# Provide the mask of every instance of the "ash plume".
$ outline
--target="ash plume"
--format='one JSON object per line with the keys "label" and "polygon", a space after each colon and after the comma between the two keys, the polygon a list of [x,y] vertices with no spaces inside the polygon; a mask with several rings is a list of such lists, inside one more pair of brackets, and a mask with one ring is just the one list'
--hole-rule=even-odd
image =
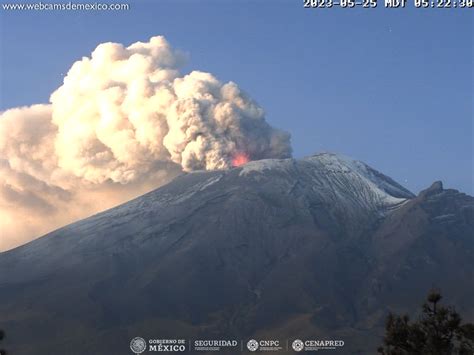
{"label": "ash plume", "polygon": [[209,73],[194,71],[184,75],[179,72],[186,60],[186,55],[172,48],[164,37],[156,36],[145,42],[138,42],[126,47],[117,43],[101,43],[89,57],[84,57],[72,65],[63,83],[50,97],[50,103],[11,109],[0,113],[0,250],[4,250],[33,239],[50,230],[123,202],[165,183],[183,171],[225,169],[242,161],[242,156],[249,160],[291,157],[290,134],[271,127],[266,121],[263,109],[233,82],[223,83]]}

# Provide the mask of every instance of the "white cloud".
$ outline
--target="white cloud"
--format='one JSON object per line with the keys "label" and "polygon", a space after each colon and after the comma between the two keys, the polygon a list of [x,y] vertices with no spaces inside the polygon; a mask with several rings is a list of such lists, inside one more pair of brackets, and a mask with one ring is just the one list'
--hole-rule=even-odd
{"label": "white cloud", "polygon": [[212,74],[196,71],[183,76],[178,71],[185,61],[185,56],[172,48],[163,37],[152,37],[148,43],[138,42],[126,47],[116,43],[105,43],[98,46],[91,55],[73,64],[62,84],[51,96],[51,104],[11,109],[0,115],[0,205],[1,228],[0,250],[22,243],[47,231],[125,201],[169,180],[181,171],[224,169],[231,166],[237,155],[254,159],[290,157],[291,153],[289,134],[272,128],[265,120],[264,111],[233,82],[221,83]]}

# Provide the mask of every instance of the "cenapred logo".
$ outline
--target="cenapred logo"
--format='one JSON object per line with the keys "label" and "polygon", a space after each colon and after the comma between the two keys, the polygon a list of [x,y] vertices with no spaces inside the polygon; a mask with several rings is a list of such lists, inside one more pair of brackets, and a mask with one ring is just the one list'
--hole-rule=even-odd
{"label": "cenapred logo", "polygon": [[130,343],[130,349],[131,349],[133,353],[138,354],[143,353],[146,349],[147,345],[146,340],[140,337],[136,337],[132,339]]}
{"label": "cenapred logo", "polygon": [[304,348],[304,344],[302,340],[298,339],[297,339],[292,342],[292,346],[293,350],[297,351],[298,352],[302,351]]}
{"label": "cenapred logo", "polygon": [[336,350],[344,346],[344,340],[332,340],[326,339],[322,340],[322,339],[318,340],[314,339],[315,340],[305,340],[295,339],[291,345],[294,351],[298,352],[305,351],[333,350]]}
{"label": "cenapred logo", "polygon": [[251,352],[252,350],[252,352],[257,350],[259,346],[258,342],[256,340],[252,339],[247,342],[247,347]]}

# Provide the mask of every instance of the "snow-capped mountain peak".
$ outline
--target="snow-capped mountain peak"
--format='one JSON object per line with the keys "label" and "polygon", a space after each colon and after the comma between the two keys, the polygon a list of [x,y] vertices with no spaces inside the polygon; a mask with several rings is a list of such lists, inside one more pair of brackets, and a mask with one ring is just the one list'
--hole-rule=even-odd
{"label": "snow-capped mountain peak", "polygon": [[259,175],[275,176],[275,177],[284,175],[291,180],[303,180],[307,188],[311,188],[323,200],[341,203],[355,202],[371,209],[377,209],[401,204],[408,199],[415,197],[412,193],[393,180],[362,162],[334,153],[319,153],[301,160],[289,159],[270,159],[250,162],[240,168],[239,177],[253,177],[260,179]]}

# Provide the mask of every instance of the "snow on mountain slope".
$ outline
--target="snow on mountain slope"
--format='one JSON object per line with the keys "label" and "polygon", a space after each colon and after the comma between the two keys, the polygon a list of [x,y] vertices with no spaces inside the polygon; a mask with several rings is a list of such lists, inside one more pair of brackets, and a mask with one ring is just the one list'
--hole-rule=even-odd
{"label": "snow on mountain slope", "polygon": [[[289,195],[296,199],[299,207],[313,214],[329,214],[336,218],[341,218],[340,223],[364,216],[378,216],[402,204],[414,195],[388,177],[371,168],[365,164],[333,153],[321,153],[302,159],[269,159],[250,162],[243,166],[228,170],[212,171],[199,171],[182,175],[167,185],[117,207],[70,225],[64,228],[74,231],[82,230],[86,232],[114,226],[116,221],[120,220],[121,224],[127,224],[129,228],[149,220],[158,226],[177,220],[182,214],[175,212],[182,208],[188,211],[192,211],[191,205],[200,205],[219,196],[244,195],[258,195],[273,199],[280,194]],[[50,242],[36,240],[33,244],[46,244],[48,249]],[[56,235],[57,231],[49,234]]]}
{"label": "snow on mountain slope", "polygon": [[374,209],[400,205],[408,199],[415,197],[412,193],[388,177],[359,161],[355,161],[341,155],[330,153],[320,153],[297,161],[290,159],[272,159],[249,162],[241,169],[240,176],[249,176],[253,173],[284,173],[295,176],[307,175],[311,176],[310,187],[324,199],[329,194],[334,194],[333,202],[342,202],[346,199],[354,198],[370,209]]}
{"label": "snow on mountain slope", "polygon": [[[205,214],[209,218],[224,211],[233,214],[245,203],[248,215],[260,213],[258,205],[264,206],[265,212],[273,214],[277,225],[294,222],[300,218],[309,219],[315,228],[330,229],[334,235],[344,235],[348,238],[356,237],[370,228],[388,213],[400,207],[414,195],[389,178],[362,163],[331,153],[322,153],[304,159],[260,160],[230,170],[194,172],[180,176],[167,185],[117,207],[62,228],[17,249],[15,255],[5,254],[4,262],[30,259],[42,260],[37,271],[47,273],[48,265],[60,261],[71,265],[76,259],[80,263],[79,253],[86,255],[94,255],[106,250],[115,250],[121,242],[139,246],[143,242],[151,242],[149,235],[154,235],[159,249],[167,248],[173,241],[167,233],[176,226],[184,226],[194,216]],[[187,230],[195,230],[198,226],[192,225]],[[30,278],[30,272],[25,269],[25,275]]]}

